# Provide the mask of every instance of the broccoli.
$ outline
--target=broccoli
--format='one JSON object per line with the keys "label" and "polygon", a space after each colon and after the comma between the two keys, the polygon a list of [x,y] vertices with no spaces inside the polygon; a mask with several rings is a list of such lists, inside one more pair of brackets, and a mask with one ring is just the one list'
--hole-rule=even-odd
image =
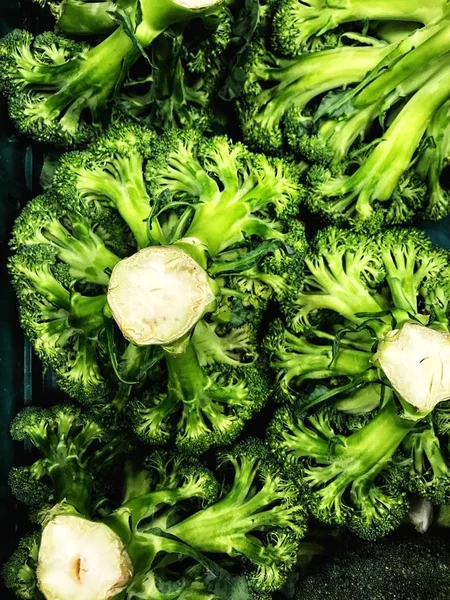
{"label": "broccoli", "polygon": [[[401,41],[355,88],[325,96],[314,117],[317,135],[305,134],[303,128],[293,127],[298,151],[317,163],[308,173],[307,182],[309,190],[306,200],[311,210],[335,221],[353,221],[375,229],[384,224],[403,224],[422,217],[439,218],[449,213],[445,203],[446,195],[438,182],[446,164],[445,123],[449,90],[447,85],[445,45],[449,27],[445,19],[441,23],[431,25]],[[380,119],[381,133],[373,133],[373,122]],[[432,156],[433,168],[429,167]]]}
{"label": "broccoli", "polygon": [[402,0],[393,3],[388,0],[378,0],[370,3],[366,3],[359,0],[351,0],[344,3],[340,2],[330,3],[326,0],[282,0],[277,6],[273,20],[273,45],[278,52],[291,56],[315,47],[318,38],[342,24],[358,22],[363,23],[370,21],[393,21],[414,22],[425,25],[445,15],[447,3],[443,0],[432,0],[425,5],[419,0],[412,1]]}
{"label": "broccoli", "polygon": [[21,131],[37,140],[67,147],[84,143],[94,135],[108,116],[107,106],[123,82],[129,68],[140,55],[140,47],[145,48],[159,35],[172,25],[185,22],[215,7],[215,0],[189,4],[168,0],[157,6],[149,0],[140,0],[136,10],[141,16],[141,22],[137,25],[131,21],[126,27],[122,25],[96,46],[90,47],[84,43],[80,44],[48,32],[34,38],[26,31],[16,30],[6,36],[0,43],[0,89],[9,99],[9,109],[11,117]]}
{"label": "broccoli", "polygon": [[[5,582],[16,591],[31,589],[36,578],[38,589],[47,597],[72,598],[75,590],[89,599],[107,598],[111,589],[125,598],[146,597],[159,597],[168,583],[174,599],[194,584],[209,591],[218,570],[207,556],[231,558],[258,599],[282,584],[295,560],[298,540],[304,533],[306,515],[302,497],[280,473],[280,468],[270,457],[268,450],[258,440],[249,440],[222,454],[218,468],[227,481],[230,466],[232,483],[230,488],[225,484],[217,500],[218,485],[212,473],[198,462],[169,453],[155,452],[141,464],[134,464],[126,476],[123,497],[116,508],[103,518],[94,521],[71,505],[69,496],[54,507],[43,524],[40,537],[26,538],[5,569]],[[55,478],[55,497],[62,497],[61,481]],[[60,545],[61,534],[65,541],[63,552]],[[199,567],[206,572],[206,577],[199,576]],[[90,475],[83,466],[80,474]]]}
{"label": "broccoli", "polygon": [[39,532],[33,532],[23,537],[20,541],[17,549],[3,567],[2,574],[5,586],[13,592],[16,596],[22,600],[35,600],[39,598],[38,593],[36,575],[36,569],[38,562],[38,557],[40,541],[40,537]]}
{"label": "broccoli", "polygon": [[398,416],[395,401],[390,401],[364,427],[348,436],[339,435],[332,427],[326,414],[312,414],[305,418],[301,417],[301,405],[292,410],[285,408],[276,412],[268,430],[269,443],[276,455],[282,455],[292,472],[291,477],[307,483],[312,493],[311,510],[318,519],[329,524],[346,526],[364,539],[375,539],[383,536],[400,525],[408,513],[409,506],[405,493],[390,485],[391,472],[398,468],[393,461],[395,451],[405,437],[415,426],[415,419]]}
{"label": "broccoli", "polygon": [[306,244],[303,224],[295,218],[300,197],[296,167],[282,160],[251,154],[246,148],[223,137],[207,139],[192,131],[159,137],[141,126],[125,124],[114,126],[84,151],[64,154],[45,196],[32,200],[17,221],[12,236],[13,255],[9,264],[20,303],[22,323],[44,363],[56,371],[61,388],[80,401],[94,400],[107,419],[126,408],[139,439],[155,444],[165,443],[173,436],[184,449],[197,454],[212,445],[223,445],[234,440],[253,413],[261,409],[269,396],[269,379],[264,358],[259,358],[257,330],[269,302],[276,297],[294,297],[301,281]]}
{"label": "broccoli", "polygon": [[408,489],[438,505],[447,504],[450,497],[450,464],[446,455],[448,451],[435,432],[432,424],[424,423],[422,428],[414,430],[405,438],[403,445],[405,453],[411,457],[412,462],[408,482]]}
{"label": "broccoli", "polygon": [[[268,49],[268,43],[261,36],[252,41],[244,66],[246,78],[238,105],[241,126],[245,140],[253,147],[274,153],[280,152],[285,146],[312,159],[316,159],[313,145],[310,141],[309,131],[314,127],[315,116],[313,106],[314,101],[330,90],[340,89],[361,81],[392,49],[392,45],[380,43],[374,46],[371,38],[359,38],[361,45],[341,45],[336,48],[304,54],[296,58],[283,58]],[[322,144],[318,149],[319,155],[327,153]]]}
{"label": "broccoli", "polygon": [[148,49],[148,57],[142,57],[124,83],[118,100],[118,104],[122,112],[158,130],[164,131],[174,126],[182,128],[193,127],[198,131],[211,130],[214,118],[212,106],[227,65],[227,58],[231,61],[232,27],[235,18],[228,7],[221,7],[219,11],[204,18],[200,24],[197,20],[187,26],[177,36],[172,32],[166,36],[160,36]]}
{"label": "broccoli", "polygon": [[400,531],[376,542],[358,540],[355,536],[338,537],[334,546],[330,548],[329,555],[319,558],[298,584],[296,595],[297,600],[346,600],[350,598],[370,598],[374,600],[422,600],[427,597],[444,600],[448,597],[449,563],[449,554],[448,537],[446,533],[438,530],[421,534],[405,528]]}
{"label": "broccoli", "polygon": [[449,191],[446,185],[445,180],[448,175],[448,168],[450,164],[450,129],[448,116],[450,109],[450,101],[447,101],[435,114],[428,126],[426,133],[425,147],[419,156],[416,169],[418,177],[428,183],[429,195],[428,202],[426,207],[425,218],[432,220],[438,220],[445,217],[448,213],[449,198]]}
{"label": "broccoli", "polygon": [[11,489],[18,499],[33,508],[38,508],[64,501],[69,503],[78,513],[90,515],[93,487],[100,474],[106,475],[117,463],[118,459],[123,457],[129,445],[126,436],[113,434],[93,417],[74,405],[66,404],[44,409],[36,407],[27,407],[16,416],[11,426],[11,437],[17,441],[29,441],[38,449],[40,456],[33,465],[13,468],[10,475]]}
{"label": "broccoli", "polygon": [[[218,456],[221,468],[231,469],[232,477],[232,484],[230,488],[219,501],[173,526],[170,530],[176,536],[191,544],[195,538],[195,546],[203,552],[222,553],[245,557],[255,568],[249,574],[252,585],[258,590],[273,591],[279,588],[296,559],[297,540],[305,534],[305,519],[306,513],[302,503],[302,495],[290,482],[281,475],[279,465],[269,457],[268,451],[260,441],[250,438],[233,449],[224,451]],[[199,531],[205,532],[203,536],[198,536]]]}
{"label": "broccoli", "polygon": [[[296,298],[285,303],[284,310],[291,325],[290,329],[280,321],[273,324],[265,342],[283,397],[295,406],[277,413],[269,429],[269,443],[277,454],[283,453],[293,469],[300,468],[299,480],[308,482],[314,497],[313,513],[324,522],[348,525],[362,537],[373,538],[383,535],[399,525],[409,508],[404,495],[407,480],[414,491],[443,502],[446,491],[446,466],[437,441],[430,435],[415,430],[440,402],[449,399],[450,381],[445,366],[450,346],[444,319],[436,322],[427,303],[432,289],[437,296],[447,284],[443,275],[448,267],[448,252],[435,248],[423,232],[411,229],[394,229],[376,237],[332,227],[318,233],[306,261],[304,288]],[[361,414],[356,423],[347,423],[344,415],[337,421],[324,402],[334,400],[333,410]],[[402,443],[413,457],[409,462],[411,473],[399,466]],[[308,412],[317,404],[326,406],[317,413]],[[412,381],[409,375],[412,369],[417,375]],[[397,394],[385,391],[386,384]]]}

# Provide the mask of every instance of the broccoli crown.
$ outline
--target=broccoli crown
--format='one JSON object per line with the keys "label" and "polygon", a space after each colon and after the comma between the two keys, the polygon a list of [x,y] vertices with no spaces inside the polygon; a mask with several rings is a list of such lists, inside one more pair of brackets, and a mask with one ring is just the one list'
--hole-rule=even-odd
{"label": "broccoli crown", "polygon": [[345,525],[363,538],[374,539],[385,535],[400,525],[408,511],[408,503],[405,493],[391,482],[400,480],[395,463],[395,452],[415,423],[398,415],[395,402],[390,400],[364,425],[349,435],[340,435],[326,408],[315,412],[305,414],[300,404],[293,409],[283,408],[276,412],[268,430],[268,442],[274,453],[285,460],[287,473],[292,479],[308,485],[311,491],[311,510],[320,521],[335,525]]}
{"label": "broccoli crown", "polygon": [[[208,447],[230,443],[241,431],[245,422],[265,404],[270,390],[264,359],[258,360],[259,342],[256,330],[271,299],[295,297],[303,278],[303,258],[307,246],[303,224],[295,218],[300,197],[295,167],[284,161],[251,154],[242,144],[234,144],[224,137],[207,139],[192,131],[160,137],[141,126],[126,123],[112,127],[85,150],[64,154],[45,195],[31,201],[15,224],[11,244],[15,251],[9,265],[19,301],[22,323],[43,362],[55,370],[63,390],[82,401],[98,400],[92,409],[110,416],[127,406],[133,385],[151,383],[151,392],[136,394],[128,410],[136,433],[143,440],[158,445],[175,436],[179,447],[198,454]],[[111,319],[110,276],[126,256],[152,245],[170,247],[200,265],[216,300],[209,299],[200,323],[193,324],[185,348],[140,347],[129,344]]]}
{"label": "broccoli crown", "polygon": [[339,540],[331,555],[313,564],[305,577],[298,584],[296,598],[303,600],[345,600],[352,598],[368,596],[374,600],[384,600],[398,598],[404,598],[410,600],[421,600],[427,596],[442,600],[448,596],[449,558],[448,536],[442,531],[429,532],[422,534],[406,528],[377,542],[358,540],[355,536],[347,535]]}
{"label": "broccoli crown", "polygon": [[27,407],[18,414],[11,425],[11,434],[14,440],[19,441],[28,440],[38,449],[41,455],[31,467],[20,467],[13,470],[10,479],[13,492],[19,492],[19,499],[36,508],[50,500],[56,503],[64,500],[83,514],[89,514],[92,483],[99,471],[106,472],[117,460],[127,446],[126,437],[112,438],[110,431],[102,426],[92,417],[83,412],[80,408],[67,404],[45,409],[34,407]]}
{"label": "broccoli crown", "polygon": [[216,503],[196,513],[172,527],[169,531],[186,542],[195,545],[201,552],[226,553],[232,556],[240,556],[248,565],[248,576],[251,587],[260,592],[269,592],[279,589],[295,561],[298,540],[305,532],[305,510],[302,497],[292,484],[281,474],[280,467],[271,457],[267,449],[260,440],[248,439],[233,448],[225,450],[219,456],[220,469],[223,473],[226,481],[223,494]]}
{"label": "broccoli crown", "polygon": [[[129,14],[128,26],[120,25],[96,45],[79,44],[51,33],[46,33],[35,38],[26,32],[17,30],[8,35],[2,42],[0,49],[1,80],[0,87],[9,97],[9,111],[11,117],[21,131],[39,141],[51,142],[64,148],[85,143],[97,135],[102,126],[110,120],[108,107],[117,90],[122,84],[128,70],[141,54],[140,48],[146,48],[160,34],[173,25],[184,24],[197,15],[201,15],[215,4],[214,0],[203,5],[191,8],[176,2],[162,2],[156,12],[150,0],[140,0],[140,19],[137,25],[130,24],[137,21]],[[79,5],[78,16],[65,15],[61,25],[67,28],[73,20],[80,29],[84,21],[89,23],[90,15],[83,17],[83,7]],[[113,19],[112,13],[97,5],[99,18]],[[110,20],[106,28],[110,28]]]}
{"label": "broccoli crown", "polygon": [[36,577],[36,571],[40,539],[40,532],[34,532],[27,535],[20,540],[18,547],[12,556],[3,567],[2,571],[2,575],[5,586],[13,592],[16,596],[22,600],[35,600],[38,593]]}

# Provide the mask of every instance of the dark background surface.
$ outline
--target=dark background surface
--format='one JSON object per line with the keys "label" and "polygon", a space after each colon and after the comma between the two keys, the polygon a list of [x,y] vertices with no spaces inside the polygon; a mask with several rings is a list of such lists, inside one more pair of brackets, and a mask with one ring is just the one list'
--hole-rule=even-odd
{"label": "dark background surface", "polygon": [[[20,136],[15,130],[8,118],[5,104],[0,98],[0,244],[1,248],[0,287],[0,384],[1,388],[0,407],[0,564],[12,552],[27,523],[24,509],[12,498],[7,485],[8,472],[13,464],[21,464],[28,449],[20,444],[14,444],[9,438],[9,424],[12,418],[23,406],[31,403],[43,404],[54,398],[56,391],[52,376],[44,374],[29,345],[20,330],[13,291],[10,285],[6,267],[9,252],[8,241],[13,222],[27,200],[40,192],[39,175],[45,149]],[[0,38],[16,27],[25,27],[34,32],[44,29],[40,10],[28,0],[0,0]],[[450,217],[442,222],[424,225],[434,242],[450,249]],[[0,581],[0,599],[12,600],[13,596],[4,589]]]}

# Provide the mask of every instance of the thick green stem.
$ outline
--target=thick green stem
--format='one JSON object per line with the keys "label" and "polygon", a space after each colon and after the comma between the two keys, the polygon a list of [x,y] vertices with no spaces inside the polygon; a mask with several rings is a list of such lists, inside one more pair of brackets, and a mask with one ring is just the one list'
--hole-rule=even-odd
{"label": "thick green stem", "polygon": [[339,466],[347,483],[359,477],[367,477],[374,478],[392,457],[407,434],[414,429],[418,420],[399,417],[396,402],[392,398],[369,423],[346,439],[343,445],[337,444],[334,448],[335,459]]}
{"label": "thick green stem", "polygon": [[450,67],[447,67],[434,75],[408,102],[400,112],[362,166],[350,177],[331,179],[320,186],[321,192],[326,196],[345,196],[341,202],[348,206],[357,198],[356,210],[363,217],[369,217],[373,211],[371,205],[374,200],[386,201],[391,198],[402,176],[408,168],[429,124],[435,113],[450,96]]}
{"label": "thick green stem", "polygon": [[203,394],[206,384],[206,376],[201,367],[196,353],[194,344],[189,341],[186,347],[181,353],[173,353],[165,349],[165,355],[169,378],[168,385],[168,394],[178,402],[189,405],[190,403],[194,407]]}
{"label": "thick green stem", "polygon": [[93,481],[91,474],[87,472],[78,465],[78,458],[64,457],[50,468],[50,475],[54,486],[56,503],[65,501],[76,509],[82,515],[89,516],[90,512],[90,504]]}
{"label": "thick green stem", "polygon": [[93,35],[100,35],[111,32],[117,28],[118,24],[112,14],[116,7],[116,3],[112,0],[102,0],[98,2],[87,2],[84,0],[63,0],[60,10],[60,13],[56,15],[58,30],[68,35],[78,35],[82,36]]}
{"label": "thick green stem", "polygon": [[71,328],[82,330],[87,337],[95,336],[103,328],[104,324],[103,310],[106,304],[106,294],[92,297],[85,296],[73,291],[71,298],[71,309],[69,313],[68,321]]}
{"label": "thick green stem", "polygon": [[60,115],[69,105],[74,105],[72,110],[61,119],[69,130],[71,117],[79,116],[85,107],[89,107],[95,115],[99,108],[107,103],[116,88],[122,81],[127,71],[123,69],[124,62],[130,64],[138,58],[139,52],[135,47],[132,40],[123,29],[119,28],[101,43],[92,49],[81,59],[67,62],[63,65],[54,67],[56,77],[65,77],[65,82],[58,91],[45,100],[44,105],[50,115]]}
{"label": "thick green stem", "polygon": [[367,20],[374,21],[411,21],[426,24],[432,20],[443,15],[446,7],[446,1],[425,3],[421,0],[397,0],[393,2],[390,0],[378,0],[375,2],[368,2],[365,0],[348,0],[345,2],[333,3],[331,8],[326,7],[320,11],[320,18],[326,25],[330,20],[334,27],[339,24],[357,21],[363,21]]}

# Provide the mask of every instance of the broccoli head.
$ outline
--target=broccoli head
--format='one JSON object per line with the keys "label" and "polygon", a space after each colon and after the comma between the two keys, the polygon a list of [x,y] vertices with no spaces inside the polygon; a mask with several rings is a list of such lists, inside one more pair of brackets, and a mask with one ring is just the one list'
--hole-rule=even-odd
{"label": "broccoli head", "polygon": [[0,43],[0,88],[9,100],[9,112],[20,131],[38,141],[49,142],[65,147],[83,144],[97,134],[102,125],[109,120],[108,107],[117,90],[122,84],[128,70],[140,55],[140,48],[146,48],[160,34],[175,24],[182,24],[214,7],[217,0],[202,2],[182,2],[162,1],[157,6],[149,0],[139,0],[140,23],[136,25],[132,18],[127,18],[127,25],[121,25],[97,45],[80,44],[48,32],[34,38],[28,32],[16,30],[6,36]]}

